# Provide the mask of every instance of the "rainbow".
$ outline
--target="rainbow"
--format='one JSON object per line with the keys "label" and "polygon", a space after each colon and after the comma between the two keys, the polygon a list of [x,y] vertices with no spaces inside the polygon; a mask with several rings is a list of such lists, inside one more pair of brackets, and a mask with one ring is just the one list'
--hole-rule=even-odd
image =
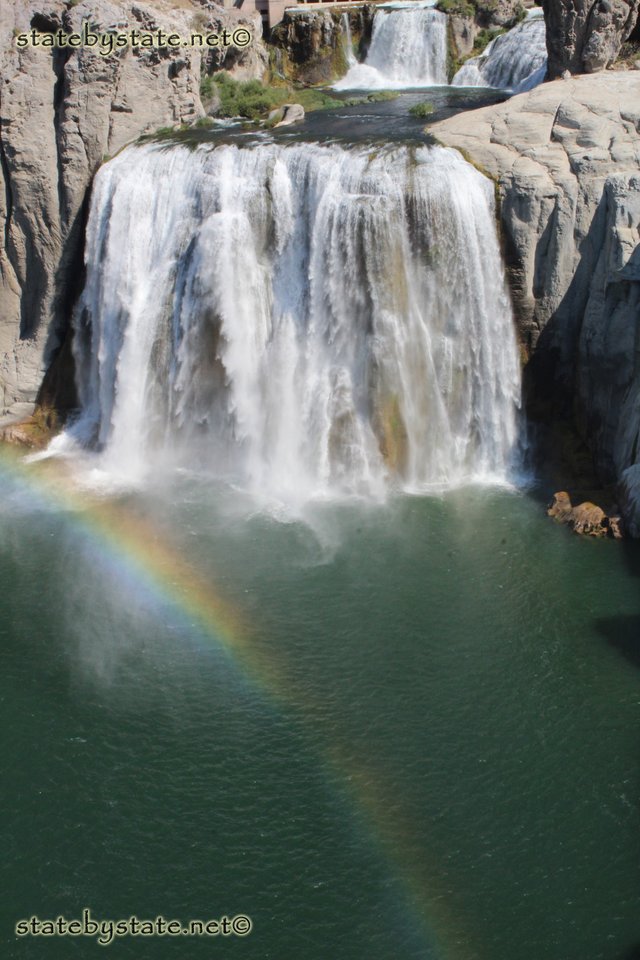
{"label": "rainbow", "polygon": [[[204,579],[162,536],[160,531],[117,500],[93,495],[78,487],[67,462],[52,458],[29,463],[11,446],[0,442],[0,477],[27,491],[32,504],[65,513],[75,533],[95,546],[105,564],[115,564],[120,574],[166,610],[167,604],[179,614],[188,634],[199,633],[218,649],[223,648],[244,679],[277,704],[294,707],[298,716],[316,724],[321,712],[314,710],[305,690],[304,699],[286,679],[288,673],[271,648],[266,655],[253,628],[236,608],[229,604],[212,582]],[[461,960],[479,957],[473,937],[461,931],[461,918],[450,913],[447,894],[437,891],[437,881],[413,840],[409,822],[398,815],[394,784],[385,784],[384,775],[355,760],[348,743],[336,742],[335,729],[321,759],[333,783],[337,781],[369,828],[369,832],[395,871],[405,882],[409,921],[425,942],[425,956]]]}

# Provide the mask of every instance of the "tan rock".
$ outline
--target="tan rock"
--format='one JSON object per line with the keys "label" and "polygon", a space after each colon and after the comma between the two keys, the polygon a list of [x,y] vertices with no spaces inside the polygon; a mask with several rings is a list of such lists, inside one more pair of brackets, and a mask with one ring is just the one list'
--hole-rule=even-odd
{"label": "tan rock", "polygon": [[603,510],[596,505],[590,502],[584,502],[575,507],[572,512],[572,519],[571,524],[574,531],[579,534],[593,536],[607,536],[607,530],[606,517]]}
{"label": "tan rock", "polygon": [[572,514],[572,504],[568,493],[564,491],[555,493],[552,503],[547,510],[547,515],[561,523],[567,523]]}
{"label": "tan rock", "polygon": [[573,508],[569,494],[565,491],[554,493],[554,498],[546,513],[557,522],[569,526],[576,534],[593,537],[622,539],[623,535],[621,518],[617,516],[607,516],[601,508],[592,502],[586,501]]}

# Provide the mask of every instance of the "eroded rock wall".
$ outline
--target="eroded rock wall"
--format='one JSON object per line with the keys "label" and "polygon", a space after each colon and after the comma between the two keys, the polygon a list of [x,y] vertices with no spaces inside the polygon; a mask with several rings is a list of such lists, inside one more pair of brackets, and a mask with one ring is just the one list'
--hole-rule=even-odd
{"label": "eroded rock wall", "polygon": [[553,79],[561,76],[566,69],[573,74],[597,72],[606,68],[615,61],[625,40],[629,37],[635,26],[640,8],[640,0],[542,0],[547,26],[547,43],[549,55],[549,77]]}
{"label": "eroded rock wall", "polygon": [[343,16],[348,16],[352,39],[359,51],[359,58],[363,60],[370,41],[376,4],[364,4],[350,9],[291,9],[286,11],[282,20],[270,33],[273,71],[286,79],[308,84],[329,83],[343,75],[347,70]]}
{"label": "eroded rock wall", "polygon": [[[241,18],[211,3],[188,2],[174,5],[169,0],[150,3],[87,0],[71,5],[60,0],[15,0],[0,5],[0,226],[0,417],[25,415],[31,408],[49,360],[59,347],[67,325],[71,302],[81,280],[81,250],[85,199],[95,171],[106,156],[112,155],[131,139],[160,127],[192,122],[204,114],[199,94],[201,71],[222,66],[241,76],[262,76],[266,63],[259,16]],[[192,32],[218,32],[224,27],[247,26],[257,41],[242,51],[232,47],[208,53],[205,66],[199,48],[125,50],[105,58],[89,49],[16,48],[15,35],[35,27],[39,31],[77,32],[87,17],[99,33],[110,28],[150,30],[160,28],[186,37]]]}

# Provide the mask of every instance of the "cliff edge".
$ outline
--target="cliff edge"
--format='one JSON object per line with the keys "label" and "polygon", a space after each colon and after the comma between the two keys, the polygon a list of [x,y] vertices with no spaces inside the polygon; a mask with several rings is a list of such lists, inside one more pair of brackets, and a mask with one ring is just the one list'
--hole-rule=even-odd
{"label": "cliff edge", "polygon": [[[160,127],[193,122],[205,114],[199,95],[201,74],[223,67],[241,78],[261,77],[268,59],[260,40],[262,30],[259,14],[248,18],[209,2],[157,0],[151,3],[116,0],[50,1],[16,0],[0,5],[0,217],[4,236],[0,249],[0,418],[16,418],[30,413],[46,369],[68,327],[68,314],[81,282],[84,208],[93,175],[105,158],[117,152],[126,142]],[[107,57],[89,48],[17,47],[17,35],[34,29],[42,34],[79,32],[86,19],[96,32],[162,29],[186,38],[193,32],[212,33],[244,26],[254,37],[250,46],[205,50],[194,48],[126,48]]]}
{"label": "cliff edge", "polygon": [[640,533],[639,491],[635,488],[640,476],[640,323],[640,72],[602,72],[547,83],[504,103],[451,118],[428,128],[444,144],[459,149],[497,182],[505,252],[521,339],[530,358],[524,375],[528,397],[534,409],[558,420],[569,413],[593,454],[596,469],[603,482],[621,484],[620,494],[632,532]]}

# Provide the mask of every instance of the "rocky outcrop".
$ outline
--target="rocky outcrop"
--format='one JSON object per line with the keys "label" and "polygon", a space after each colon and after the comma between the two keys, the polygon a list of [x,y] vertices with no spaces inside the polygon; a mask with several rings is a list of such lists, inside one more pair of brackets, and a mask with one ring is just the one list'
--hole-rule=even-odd
{"label": "rocky outcrop", "polygon": [[30,412],[45,369],[64,337],[71,303],[81,281],[81,249],[85,200],[93,175],[105,157],[118,151],[127,141],[159,127],[192,122],[204,114],[199,94],[201,71],[222,66],[241,76],[259,76],[264,70],[266,57],[258,41],[241,51],[233,47],[205,53],[205,64],[199,49],[125,49],[105,58],[91,49],[17,48],[16,35],[34,28],[42,33],[78,31],[87,17],[98,34],[112,27],[120,31],[161,29],[185,37],[192,32],[218,32],[244,25],[259,42],[261,31],[260,17],[243,18],[210,3],[160,1],[150,3],[86,0],[72,4],[56,0],[15,0],[0,7],[0,177],[0,220],[3,230],[0,259],[0,415],[17,417]]}
{"label": "rocky outcrop", "polygon": [[284,104],[276,110],[272,111],[269,115],[268,120],[273,123],[275,127],[287,126],[301,122],[305,119],[305,111],[302,105],[297,103],[291,104]]}
{"label": "rocky outcrop", "polygon": [[635,72],[611,72],[544,84],[503,104],[451,118],[429,128],[442,143],[458,148],[496,180],[500,197],[500,214],[505,252],[521,338],[530,360],[524,373],[529,409],[535,417],[551,420],[570,416],[591,450],[598,475],[604,483],[614,484],[626,475],[626,504],[633,501],[629,488],[640,481],[640,471],[625,472],[640,461],[640,103],[640,76]]}
{"label": "rocky outcrop", "polygon": [[640,0],[542,0],[547,26],[547,43],[549,55],[549,75],[551,79],[561,77],[566,69],[573,74],[597,72],[606,68],[616,60],[623,42],[629,37],[635,26],[640,8]]}
{"label": "rocky outcrop", "polygon": [[559,523],[567,525],[576,533],[581,535],[602,538],[607,537],[615,539],[623,539],[621,518],[617,516],[607,516],[599,506],[587,501],[573,507],[568,493],[564,491],[555,494],[553,500],[546,513]]}
{"label": "rocky outcrop", "polygon": [[287,9],[282,20],[270,33],[273,71],[285,79],[312,85],[332,82],[347,71],[345,24],[342,16],[348,16],[352,42],[358,51],[358,59],[364,59],[370,40],[376,4],[365,4],[350,10],[338,9],[315,10],[311,9]]}

